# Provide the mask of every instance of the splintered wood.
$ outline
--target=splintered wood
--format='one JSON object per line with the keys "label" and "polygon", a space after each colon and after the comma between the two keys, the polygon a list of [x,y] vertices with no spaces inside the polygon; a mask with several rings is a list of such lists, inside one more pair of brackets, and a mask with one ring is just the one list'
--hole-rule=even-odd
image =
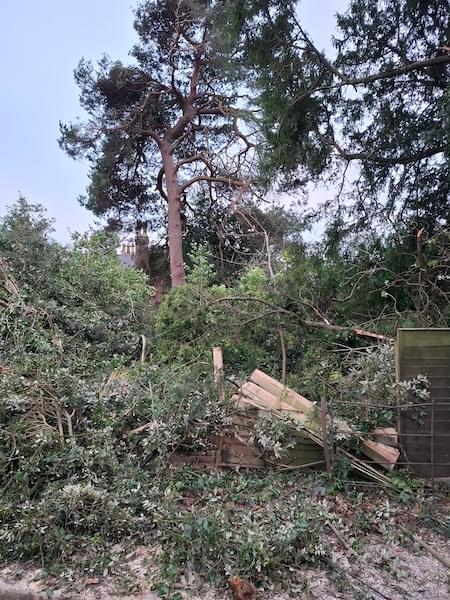
{"label": "splintered wood", "polygon": [[[251,375],[250,380],[241,386],[238,393],[232,397],[240,408],[251,406],[260,410],[268,411],[276,415],[288,414],[291,419],[301,424],[301,432],[307,437],[320,446],[324,446],[320,417],[319,407],[314,403],[259,370],[255,370]],[[339,451],[347,458],[355,469],[376,480],[385,483],[387,479],[380,472],[373,468],[372,464],[376,463],[389,471],[393,469],[399,457],[400,453],[393,442],[395,431],[390,430],[382,432],[385,436],[389,436],[389,444],[383,443],[379,437],[377,442],[370,439],[361,439],[360,450],[369,460],[361,460],[344,450]],[[378,437],[381,431],[377,431]]]}
{"label": "splintered wood", "polygon": [[211,436],[209,441],[213,450],[207,450],[193,454],[173,454],[171,461],[174,465],[187,463],[199,468],[230,468],[263,469],[271,466],[284,470],[297,469],[323,465],[324,460],[322,448],[307,437],[292,432],[294,445],[282,459],[277,459],[272,455],[262,452],[253,440],[254,424],[258,415],[258,409],[250,405],[239,407],[236,413],[231,416],[231,423],[221,435]]}
{"label": "splintered wood", "polygon": [[[302,468],[330,466],[327,435],[329,420],[325,410],[301,395],[256,368],[248,379],[232,397],[236,409],[231,416],[229,423],[220,434],[209,437],[210,449],[192,454],[174,454],[171,461],[176,464],[188,463],[198,468],[239,468],[262,469],[272,466],[282,469],[298,469]],[[396,430],[387,428],[376,430],[373,434],[373,439],[361,439],[359,449],[366,457],[359,457],[341,447],[334,449],[337,455],[346,459],[353,469],[374,481],[388,486],[391,482],[386,475],[375,467],[380,466],[389,471],[393,469],[400,455],[396,445]],[[281,460],[269,453],[261,451],[254,439],[255,422],[261,410],[277,417],[288,415],[293,423],[290,433],[292,446]],[[213,348],[214,376],[217,397],[220,402],[224,401],[223,371],[223,361],[221,348]],[[351,431],[351,427],[343,421],[339,422],[346,430]]]}

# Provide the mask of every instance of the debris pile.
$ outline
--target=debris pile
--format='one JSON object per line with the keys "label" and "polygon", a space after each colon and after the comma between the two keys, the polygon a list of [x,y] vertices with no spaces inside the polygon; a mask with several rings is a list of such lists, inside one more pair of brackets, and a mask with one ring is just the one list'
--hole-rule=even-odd
{"label": "debris pile", "polygon": [[[233,396],[233,400],[242,408],[252,407],[261,410],[268,411],[275,415],[288,415],[294,421],[300,424],[300,433],[319,446],[324,447],[327,442],[324,438],[327,430],[326,422],[324,428],[324,420],[328,419],[327,415],[320,414],[320,407],[306,398],[256,368],[251,375],[250,379],[240,387],[238,393]],[[374,465],[379,465],[389,472],[393,469],[400,455],[399,450],[395,447],[396,433],[393,428],[374,431],[375,441],[366,437],[360,440],[360,451],[367,458],[363,460],[341,448],[339,452],[348,459],[354,469],[375,480],[384,483],[388,482],[386,476],[376,469]]]}
{"label": "debris pile", "polygon": [[[201,468],[239,468],[262,469],[272,466],[282,469],[295,469],[328,465],[328,455],[333,425],[339,424],[340,430],[352,431],[351,425],[342,419],[334,419],[333,424],[323,407],[311,401],[260,370],[256,369],[231,398],[233,409],[228,426],[218,435],[212,436],[210,440],[212,451],[206,450],[192,454],[183,454],[175,453],[172,457],[172,463],[179,464],[188,463]],[[365,477],[384,485],[390,485],[390,479],[378,467],[390,472],[395,466],[400,456],[398,448],[398,435],[394,428],[378,428],[368,435],[359,436],[354,450],[344,446],[342,442],[333,441],[335,455],[348,461],[352,469]],[[255,440],[254,430],[256,421],[261,414],[267,414],[293,425],[289,427],[291,443],[286,455],[281,458],[270,452],[262,451]],[[220,381],[223,365],[220,353],[214,358],[216,383],[218,397],[223,397],[223,388]]]}

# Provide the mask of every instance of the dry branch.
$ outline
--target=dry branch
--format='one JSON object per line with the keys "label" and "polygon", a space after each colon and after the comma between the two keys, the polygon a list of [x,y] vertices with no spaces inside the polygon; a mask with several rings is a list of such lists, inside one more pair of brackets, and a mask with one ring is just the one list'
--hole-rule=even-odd
{"label": "dry branch", "polygon": [[239,296],[228,296],[212,301],[211,305],[227,302],[252,302],[261,304],[270,308],[275,312],[289,317],[294,319],[302,326],[306,328],[317,328],[338,333],[345,332],[350,332],[361,337],[367,337],[381,341],[392,341],[392,338],[373,332],[368,331],[358,327],[346,327],[333,324],[323,321],[314,321],[301,318],[298,314],[290,310],[278,306],[268,301],[252,296],[243,297]]}
{"label": "dry branch", "polygon": [[450,558],[441,554],[427,543],[419,536],[403,526],[399,528],[405,533],[405,534],[413,539],[418,545],[422,547],[426,550],[435,558],[448,569],[450,569]]}

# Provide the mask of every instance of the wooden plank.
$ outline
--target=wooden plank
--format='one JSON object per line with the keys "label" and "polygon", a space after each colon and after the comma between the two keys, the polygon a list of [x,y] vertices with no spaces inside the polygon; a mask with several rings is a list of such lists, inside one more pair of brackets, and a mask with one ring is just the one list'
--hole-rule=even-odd
{"label": "wooden plank", "polygon": [[242,441],[247,442],[250,438],[252,435],[253,428],[234,428],[233,431],[235,438]]}
{"label": "wooden plank", "polygon": [[232,415],[231,419],[233,426],[240,427],[252,426],[255,419],[258,415],[259,410],[251,407],[245,408],[239,409],[239,411]]}
{"label": "wooden plank", "polygon": [[265,410],[270,409],[276,411],[280,414],[286,414],[294,420],[304,424],[307,420],[307,416],[303,413],[293,410],[291,406],[281,401],[281,409],[278,408],[279,403],[276,397],[261,388],[255,384],[248,382],[242,386],[242,396],[240,400],[240,405],[250,405]]}
{"label": "wooden plank", "polygon": [[314,408],[315,404],[302,396],[293,390],[283,385],[283,384],[259,370],[255,369],[251,375],[250,381],[256,384],[277,398],[294,408],[299,412],[308,413]]}
{"label": "wooden plank", "polygon": [[261,452],[256,448],[241,444],[223,443],[223,462],[228,462],[230,457],[240,457],[246,459],[241,462],[247,462],[248,457],[252,458],[254,457],[259,459]]}
{"label": "wooden plank", "polygon": [[244,436],[237,436],[235,432],[228,432],[225,436],[218,435],[210,436],[210,440],[213,445],[217,445],[222,438],[224,444],[241,445],[249,445],[248,440],[250,439],[250,435]]}
{"label": "wooden plank", "polygon": [[393,469],[400,455],[400,453],[398,449],[370,440],[364,440],[362,447],[364,454],[389,471]]}
{"label": "wooden plank", "polygon": [[217,397],[220,402],[224,401],[223,371],[223,355],[221,347],[214,347],[213,350],[214,379],[216,388]]}
{"label": "wooden plank", "polygon": [[397,430],[393,427],[378,427],[373,430],[372,434],[375,442],[378,442],[385,445],[393,447],[398,447],[398,434]]}
{"label": "wooden plank", "polygon": [[202,454],[198,453],[190,454],[185,454],[175,453],[170,458],[170,463],[175,465],[182,464],[189,464],[193,465],[200,464],[207,464],[214,465],[215,461],[215,456],[212,454]]}
{"label": "wooden plank", "polygon": [[[223,373],[223,355],[221,347],[213,347],[213,357],[214,377],[217,399],[220,404],[223,404],[225,399]],[[215,464],[217,469],[219,463],[222,461],[222,449],[224,436],[222,435],[219,440],[215,456]]]}
{"label": "wooden plank", "polygon": [[223,452],[223,463],[237,464],[248,465],[253,465],[258,466],[264,464],[264,461],[257,454],[252,452],[248,453],[244,452],[245,447],[227,446],[224,445]]}
{"label": "wooden plank", "polygon": [[[215,455],[195,454],[174,454],[170,460],[170,464],[177,465],[189,464],[194,468],[206,469],[207,468],[216,468]],[[232,460],[223,462],[218,464],[217,467],[222,469],[225,468],[234,469],[238,467],[248,469],[262,469],[267,467],[262,460],[251,458],[247,463],[243,457],[243,460],[232,458]]]}
{"label": "wooden plank", "polygon": [[[254,428],[254,423],[260,411],[266,409],[258,409],[250,406],[242,411],[251,412],[252,416],[251,418],[245,415],[243,419],[240,414],[233,415],[231,429],[237,439],[245,443],[248,443],[250,438],[253,434]],[[305,435],[302,431],[293,428],[287,435],[288,439],[292,440],[295,444],[294,448],[298,448],[300,452],[309,452],[316,453],[321,451],[315,442]]]}
{"label": "wooden plank", "polygon": [[[303,444],[301,442],[294,447],[289,449],[286,455],[279,460],[272,456],[269,456],[271,464],[279,464],[297,466],[323,461],[323,449],[310,441],[307,445]],[[247,460],[249,456],[252,458],[256,457],[263,464],[265,460],[259,457],[261,453],[259,449],[251,444],[242,443],[238,440],[228,437],[224,439],[223,450],[223,462],[238,463],[242,463],[255,462]]]}
{"label": "wooden plank", "polygon": [[[321,437],[307,425],[305,425],[306,416],[302,413],[290,410],[289,413],[290,417],[301,425],[301,431],[297,432],[300,437],[307,437],[315,443],[322,447],[323,447],[323,443]],[[277,417],[284,412],[263,406],[260,400],[256,401],[246,396],[242,396],[240,402],[244,405],[250,405],[270,412]]]}
{"label": "wooden plank", "polygon": [[[293,452],[296,454],[316,454],[318,453],[323,455],[321,448],[312,440],[303,433],[303,431],[292,428],[292,430],[288,432],[287,437],[290,441],[293,441],[295,445],[291,448],[289,452]],[[234,416],[233,419],[233,426],[232,430],[237,441],[237,443],[241,442],[247,444],[251,443],[249,441],[253,434],[254,419],[247,424],[247,428],[243,428],[243,425],[234,426]],[[256,418],[259,409],[254,409]]]}
{"label": "wooden plank", "polygon": [[262,406],[269,407],[276,410],[280,408],[280,405],[277,397],[271,393],[252,382],[246,382],[240,388],[243,395],[248,397],[257,402],[261,402]]}
{"label": "wooden plank", "polygon": [[294,448],[289,450],[286,456],[282,459],[286,464],[286,462],[298,464],[306,463],[315,461],[324,460],[324,456],[323,449],[317,445],[314,450],[306,450]]}

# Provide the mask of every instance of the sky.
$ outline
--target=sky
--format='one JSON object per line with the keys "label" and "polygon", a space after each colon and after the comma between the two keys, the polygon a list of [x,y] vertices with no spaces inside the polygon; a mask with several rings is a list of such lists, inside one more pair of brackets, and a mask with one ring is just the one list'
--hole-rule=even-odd
{"label": "sky", "polygon": [[[82,56],[95,62],[106,53],[114,59],[126,60],[128,52],[136,40],[132,24],[135,0],[0,0],[0,54],[3,58],[2,69],[2,92],[0,96],[0,217],[5,214],[7,208],[22,194],[32,204],[42,204],[54,220],[55,238],[62,242],[68,242],[71,231],[85,231],[96,222],[93,215],[79,204],[78,197],[83,194],[88,184],[88,165],[68,158],[57,144],[60,121],[67,123],[82,115],[78,100],[79,92],[73,78],[73,72]],[[329,41],[334,29],[334,14],[345,9],[348,0],[302,0],[299,11],[302,22],[319,47],[330,51]]]}

